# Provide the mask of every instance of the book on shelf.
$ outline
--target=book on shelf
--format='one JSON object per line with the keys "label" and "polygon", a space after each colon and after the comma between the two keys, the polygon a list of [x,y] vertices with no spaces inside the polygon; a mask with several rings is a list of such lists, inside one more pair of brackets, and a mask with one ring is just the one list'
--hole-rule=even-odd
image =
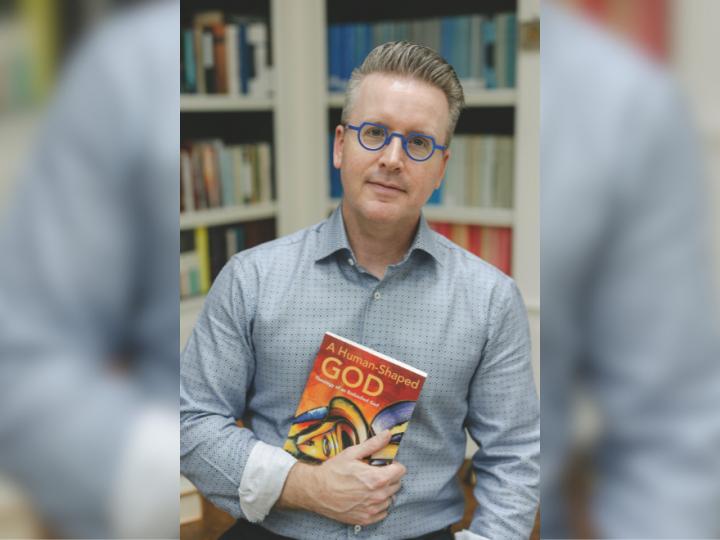
{"label": "book on shelf", "polygon": [[392,462],[396,455],[427,376],[425,372],[345,338],[326,331],[291,425],[284,449],[297,458],[309,463],[320,463],[329,459],[351,446],[359,444],[387,429],[392,433],[389,445],[365,459],[370,465],[386,465]]}
{"label": "book on shelf", "polygon": [[430,228],[499,269],[508,275],[511,275],[512,265],[512,229],[508,227],[495,227],[444,222],[429,222]]}
{"label": "book on shelf", "polygon": [[515,86],[515,60],[517,52],[517,19],[515,13],[508,12],[491,15],[478,14],[429,18],[416,20],[400,20],[330,24],[327,31],[328,48],[329,92],[343,92],[352,71],[374,47],[384,42],[406,40],[427,46],[439,52],[454,68],[467,94],[487,88],[511,88]]}
{"label": "book on shelf", "polygon": [[181,28],[181,92],[188,94],[222,94],[266,98],[272,96],[272,67],[269,52],[269,35],[266,21],[257,18],[234,15],[225,16],[220,10],[197,12],[193,19],[192,27]]}
{"label": "book on shelf", "polygon": [[444,187],[437,198],[431,199],[428,203],[449,206],[465,206],[495,208],[513,208],[514,158],[514,137],[503,135],[455,135],[451,143],[451,154],[443,181]]}
{"label": "book on shelf", "polygon": [[229,259],[235,254],[243,250],[274,239],[276,235],[274,219],[265,219],[241,223],[224,224],[211,227],[198,227],[192,230],[181,231],[180,240],[180,295],[182,299],[207,293],[212,282]]}
{"label": "book on shelf", "polygon": [[186,141],[181,145],[180,168],[181,212],[190,212],[199,210],[268,202],[272,200],[272,161],[270,143],[227,145],[217,138],[212,140]]}

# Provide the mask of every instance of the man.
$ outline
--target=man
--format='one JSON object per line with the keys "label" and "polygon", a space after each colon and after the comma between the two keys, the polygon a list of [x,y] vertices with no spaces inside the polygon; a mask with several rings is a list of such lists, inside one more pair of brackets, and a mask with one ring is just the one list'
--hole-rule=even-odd
{"label": "man", "polygon": [[[216,504],[240,519],[226,538],[452,538],[448,527],[461,519],[465,503],[455,476],[465,457],[465,427],[480,446],[473,459],[479,507],[464,538],[528,538],[537,506],[539,443],[539,414],[531,370],[527,319],[519,292],[509,277],[430,230],[420,210],[442,180],[450,153],[447,148],[463,102],[463,92],[453,69],[431,49],[401,41],[378,46],[352,74],[341,122],[335,131],[334,164],[340,168],[345,196],[339,208],[325,222],[234,256],[214,283],[181,361],[181,470]],[[429,374],[394,464],[373,468],[360,460],[387,445],[390,436],[385,432],[316,466],[300,463],[281,449],[324,332],[328,330],[399,359]],[[244,427],[236,427],[235,418],[243,419]]]}

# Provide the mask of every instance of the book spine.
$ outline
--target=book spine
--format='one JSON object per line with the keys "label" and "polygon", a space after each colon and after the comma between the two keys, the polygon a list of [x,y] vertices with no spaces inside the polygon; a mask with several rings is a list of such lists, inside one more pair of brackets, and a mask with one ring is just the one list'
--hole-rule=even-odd
{"label": "book spine", "polygon": [[181,169],[182,203],[182,211],[187,212],[191,212],[195,210],[194,198],[193,172],[191,156],[188,148],[182,148],[180,161]]}
{"label": "book spine", "polygon": [[482,23],[483,17],[480,15],[470,15],[469,42],[469,53],[468,57],[469,67],[469,72],[468,77],[464,84],[465,92],[476,92],[482,89],[484,84],[483,80],[482,65]]}
{"label": "book spine", "polygon": [[517,17],[515,13],[511,13],[508,17],[507,22],[507,66],[507,86],[512,88],[516,87],[516,67],[517,45]]}
{"label": "book spine", "polygon": [[267,28],[265,22],[256,22],[248,25],[247,38],[252,47],[253,55],[253,64],[255,69],[254,76],[249,83],[249,93],[254,96],[261,97],[268,97],[270,94],[270,75],[267,61],[268,57],[267,52]]}
{"label": "book spine", "polygon": [[219,93],[228,94],[227,52],[225,30],[225,25],[221,23],[212,25],[213,41],[213,55],[215,70],[216,91]]}
{"label": "book spine", "polygon": [[451,225],[451,237],[452,241],[464,249],[469,250],[469,244],[468,225],[464,224],[459,224],[455,223]]}
{"label": "book spine", "polygon": [[493,64],[495,68],[496,74],[497,87],[503,88],[508,86],[507,75],[507,14],[499,14],[495,17],[496,43],[494,51],[495,55]]}
{"label": "book spine", "polygon": [[247,40],[247,25],[244,23],[239,23],[239,38],[240,60],[240,90],[243,95],[248,95],[249,91],[249,85],[251,62],[251,54],[250,47]]}
{"label": "book spine", "polygon": [[200,94],[205,94],[207,91],[205,81],[204,56],[203,53],[203,35],[202,28],[197,26],[193,28],[194,47],[196,74],[196,92]]}
{"label": "book spine", "polygon": [[456,31],[453,37],[453,47],[455,54],[456,64],[458,77],[464,81],[470,79],[470,52],[469,47],[470,39],[471,19],[467,16],[456,17],[455,26],[456,24]]}
{"label": "book spine", "polygon": [[197,93],[197,80],[196,59],[194,33],[192,29],[184,29],[182,34],[183,44],[183,55],[184,77],[185,91],[188,93]]}
{"label": "book spine", "polygon": [[193,174],[193,183],[194,187],[193,191],[194,197],[195,209],[204,209],[208,207],[207,194],[204,181],[203,164],[203,159],[202,155],[203,151],[203,144],[193,144],[191,150],[191,158]]}
{"label": "book spine", "polygon": [[236,24],[232,23],[225,26],[226,60],[227,84],[227,92],[231,95],[238,95],[240,91],[239,58],[238,39],[238,28]]}
{"label": "book spine", "polygon": [[482,30],[483,50],[483,76],[485,83],[487,89],[492,89],[497,87],[496,73],[494,64],[495,54],[495,21],[489,17],[483,20]]}
{"label": "book spine", "polygon": [[271,147],[269,143],[261,143],[258,145],[258,149],[260,160],[260,165],[261,185],[262,195],[261,199],[266,202],[273,200],[272,177],[272,162]]}
{"label": "book spine", "polygon": [[202,53],[204,77],[206,90],[207,94],[212,94],[217,93],[216,76],[215,70],[216,70],[214,54],[214,39],[212,29],[208,27],[202,29]]}
{"label": "book spine", "polygon": [[220,166],[220,181],[222,193],[222,206],[231,206],[237,203],[235,199],[234,186],[234,175],[232,157],[229,149],[223,145],[221,144],[217,147]]}
{"label": "book spine", "polygon": [[211,280],[209,244],[208,231],[206,227],[200,227],[195,230],[195,240],[196,252],[198,257],[199,277],[199,285],[200,291],[203,295],[209,291]]}

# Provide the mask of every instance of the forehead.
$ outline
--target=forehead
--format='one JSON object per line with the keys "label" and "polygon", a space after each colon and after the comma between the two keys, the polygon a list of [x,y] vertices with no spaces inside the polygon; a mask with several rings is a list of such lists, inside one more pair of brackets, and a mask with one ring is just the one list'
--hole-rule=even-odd
{"label": "forehead", "polygon": [[383,123],[394,130],[405,131],[420,131],[438,136],[444,133],[447,128],[449,114],[447,100],[442,90],[423,81],[413,78],[398,75],[373,73],[364,77],[359,86],[354,105],[350,116],[353,121],[370,121]]}

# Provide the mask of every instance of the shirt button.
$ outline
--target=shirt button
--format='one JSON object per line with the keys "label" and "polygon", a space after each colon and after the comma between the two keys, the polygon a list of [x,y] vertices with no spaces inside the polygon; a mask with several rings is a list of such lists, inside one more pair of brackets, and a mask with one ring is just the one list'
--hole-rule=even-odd
{"label": "shirt button", "polygon": [[373,296],[375,300],[379,300],[381,297],[382,296],[380,292],[378,291],[376,291]]}
{"label": "shirt button", "polygon": [[354,529],[355,534],[357,534],[362,531],[362,526],[358,525],[356,525],[355,524]]}
{"label": "shirt button", "polygon": [[351,258],[348,259],[348,263],[350,266],[354,266],[354,264],[355,264],[353,259]]}

